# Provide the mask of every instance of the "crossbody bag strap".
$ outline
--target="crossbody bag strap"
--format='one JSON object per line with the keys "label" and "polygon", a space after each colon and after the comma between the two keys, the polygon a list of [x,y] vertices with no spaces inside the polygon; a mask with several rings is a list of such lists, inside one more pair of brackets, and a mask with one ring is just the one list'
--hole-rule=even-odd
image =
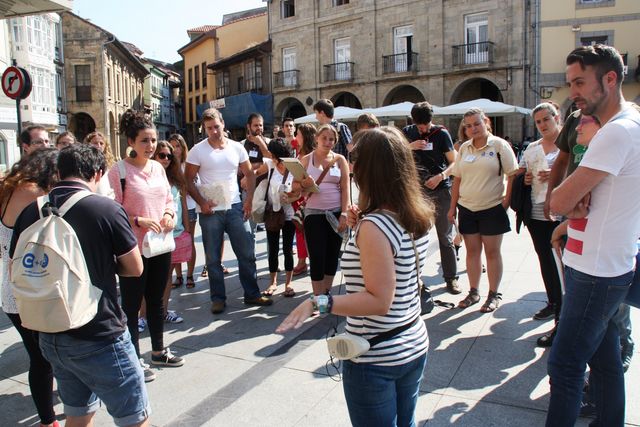
{"label": "crossbody bag strap", "polygon": [[[322,171],[316,182],[316,185],[320,185],[323,180],[332,167],[333,167],[337,160],[334,155],[334,157],[329,163],[326,168]],[[307,197],[305,201],[308,201],[313,194],[314,193],[310,193]]]}
{"label": "crossbody bag strap", "polygon": [[274,168],[270,169],[268,177],[266,190],[265,192],[264,201],[267,202],[267,198],[269,190],[271,177],[272,177],[273,171],[275,169],[275,165]]}
{"label": "crossbody bag strap", "polygon": [[[415,318],[404,324],[390,330],[377,335],[368,340],[370,347],[372,347],[391,338],[412,327],[420,320],[420,313]],[[419,256],[416,244],[412,233],[409,234],[412,244],[414,250],[417,279],[416,279],[418,290],[419,297],[421,293],[420,268]]]}

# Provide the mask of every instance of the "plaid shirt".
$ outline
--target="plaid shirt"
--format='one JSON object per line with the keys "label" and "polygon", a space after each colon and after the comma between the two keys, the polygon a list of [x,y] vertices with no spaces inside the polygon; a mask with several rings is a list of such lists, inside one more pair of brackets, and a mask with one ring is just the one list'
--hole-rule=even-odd
{"label": "plaid shirt", "polygon": [[351,131],[347,125],[336,120],[332,120],[330,123],[338,132],[339,138],[333,149],[334,152],[343,156],[348,159],[349,157],[349,153],[347,149],[347,144],[351,143],[352,137]]}

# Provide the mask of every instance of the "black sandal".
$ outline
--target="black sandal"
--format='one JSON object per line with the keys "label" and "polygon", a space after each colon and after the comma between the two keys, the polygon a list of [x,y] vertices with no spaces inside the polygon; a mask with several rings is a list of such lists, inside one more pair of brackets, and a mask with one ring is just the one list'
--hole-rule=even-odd
{"label": "black sandal", "polygon": [[478,293],[478,290],[474,288],[471,288],[468,294],[463,300],[458,303],[458,307],[462,309],[465,309],[479,302],[480,301],[480,297]]}
{"label": "black sandal", "polygon": [[182,286],[183,284],[183,277],[181,276],[178,277],[177,276],[175,282],[172,283],[172,288],[178,288]]}
{"label": "black sandal", "polygon": [[187,276],[186,288],[191,289],[195,287],[195,282],[193,276]]}
{"label": "black sandal", "polygon": [[487,299],[480,309],[481,313],[487,313],[495,311],[498,307],[503,296],[499,293],[491,291],[489,292]]}

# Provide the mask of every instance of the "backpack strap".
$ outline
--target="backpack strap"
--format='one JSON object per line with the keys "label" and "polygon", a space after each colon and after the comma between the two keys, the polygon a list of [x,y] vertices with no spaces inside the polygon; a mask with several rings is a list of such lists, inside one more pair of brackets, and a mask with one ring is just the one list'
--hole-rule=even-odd
{"label": "backpack strap", "polygon": [[119,173],[121,188],[123,194],[122,196],[124,200],[124,194],[126,183],[126,171],[124,163],[124,160],[119,160],[117,163]]}
{"label": "backpack strap", "polygon": [[42,196],[39,196],[36,200],[37,205],[37,209],[39,216],[40,219],[44,217],[43,213],[43,209],[49,202],[49,198],[48,194],[46,194]]}
{"label": "backpack strap", "polygon": [[58,213],[61,217],[65,215],[67,211],[73,207],[77,202],[88,196],[92,194],[90,191],[82,190],[76,192],[72,195],[65,201],[63,205],[58,208]]}

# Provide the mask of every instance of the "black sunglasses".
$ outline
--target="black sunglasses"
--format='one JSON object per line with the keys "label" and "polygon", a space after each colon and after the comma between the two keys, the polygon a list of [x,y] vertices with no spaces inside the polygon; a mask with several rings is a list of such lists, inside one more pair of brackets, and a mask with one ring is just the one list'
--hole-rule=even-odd
{"label": "black sunglasses", "polygon": [[167,159],[171,161],[172,159],[173,161],[174,156],[171,154],[162,153],[158,153],[157,156],[159,159],[163,160]]}

